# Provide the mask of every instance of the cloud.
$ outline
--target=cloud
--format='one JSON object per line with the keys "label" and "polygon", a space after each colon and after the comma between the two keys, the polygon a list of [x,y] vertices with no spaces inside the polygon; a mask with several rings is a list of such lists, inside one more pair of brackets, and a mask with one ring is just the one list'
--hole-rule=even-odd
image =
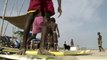
{"label": "cloud", "polygon": [[[100,5],[101,5],[103,0],[70,0],[69,2],[67,1],[63,1],[63,5],[64,5],[66,6],[63,6],[67,8],[63,8],[64,14],[63,12],[64,16],[67,15],[68,17],[66,18],[71,18],[77,20],[86,21],[90,21],[90,18],[93,22],[92,18],[97,17],[97,13],[96,15],[97,11],[95,10],[97,10]],[[68,3],[65,3],[66,2]]]}
{"label": "cloud", "polygon": [[[91,36],[90,31],[88,32],[83,30],[87,27],[87,24],[85,23],[90,23],[99,21],[100,20],[101,20],[100,16],[98,14],[97,9],[100,7],[104,0],[62,0],[62,7],[63,13],[61,17],[57,19],[58,25],[59,23],[59,27],[61,34],[62,37],[58,39],[60,40],[59,44],[63,45],[63,43],[65,40],[69,42],[71,38],[74,38],[78,44],[81,44],[85,40],[90,37],[92,37],[92,34]],[[88,37],[84,38],[84,36],[85,35]],[[79,42],[80,39],[82,42]],[[58,17],[56,16],[55,16],[56,18]],[[57,5],[56,3],[55,6]],[[57,16],[57,13],[56,14]]]}
{"label": "cloud", "polygon": [[63,13],[61,17],[62,18],[60,18],[57,20],[58,22],[61,26],[64,25],[65,27],[69,27],[70,25],[74,30],[74,28],[78,28],[78,27],[82,26],[87,22],[99,21],[100,19],[100,18],[97,13],[98,13],[97,10],[100,6],[102,4],[103,0],[66,0],[68,1],[63,0],[62,3]]}
{"label": "cloud", "polygon": [[[99,28],[99,25],[101,28],[100,22],[102,19],[99,15],[99,14],[98,10],[105,0],[62,0],[62,8],[63,12],[61,17],[59,18],[56,17],[58,16],[57,9],[57,0],[53,0],[55,4],[54,3],[56,14],[53,16],[56,18],[60,32],[61,37],[59,39],[59,45],[62,46],[65,40],[66,41],[67,41],[68,44],[71,44],[69,43],[71,38],[75,39],[74,40],[74,43],[77,45],[85,46],[90,47],[91,47],[91,48],[96,46],[97,44],[94,46],[91,45],[94,44],[97,42],[96,39],[96,35],[97,37],[96,32],[99,31],[103,31],[104,35],[105,33],[104,32],[105,30],[106,32],[106,28],[104,26],[105,29],[103,29]],[[28,3],[28,0],[27,1],[24,6],[24,8],[23,6],[24,10],[22,10],[21,14],[25,13],[27,9],[29,1]],[[17,14],[17,10],[15,8],[12,14],[12,15],[16,15]],[[7,12],[7,14],[8,16],[10,12]],[[0,9],[0,15],[2,11]],[[8,11],[12,10],[10,9],[10,7]],[[103,38],[106,40],[107,38]],[[3,1],[5,0],[1,0]],[[1,9],[1,5],[0,7]]]}

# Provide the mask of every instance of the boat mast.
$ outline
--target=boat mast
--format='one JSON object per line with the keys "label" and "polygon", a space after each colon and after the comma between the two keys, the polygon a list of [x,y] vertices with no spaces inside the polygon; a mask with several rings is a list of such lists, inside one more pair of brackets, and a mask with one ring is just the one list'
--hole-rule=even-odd
{"label": "boat mast", "polygon": [[3,28],[4,23],[4,19],[5,15],[8,2],[8,0],[5,0],[5,5],[4,6],[2,18],[2,22],[1,29],[0,36],[2,36]]}

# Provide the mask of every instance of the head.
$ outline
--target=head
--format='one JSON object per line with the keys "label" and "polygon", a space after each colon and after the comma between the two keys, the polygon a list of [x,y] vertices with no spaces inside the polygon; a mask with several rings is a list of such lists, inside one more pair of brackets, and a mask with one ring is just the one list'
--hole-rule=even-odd
{"label": "head", "polygon": [[55,23],[56,21],[54,17],[53,17],[50,19],[52,20],[50,21]]}
{"label": "head", "polygon": [[96,33],[99,35],[100,35],[100,32]]}
{"label": "head", "polygon": [[73,41],[73,39],[70,40]]}
{"label": "head", "polygon": [[64,41],[64,44],[66,44],[66,41]]}

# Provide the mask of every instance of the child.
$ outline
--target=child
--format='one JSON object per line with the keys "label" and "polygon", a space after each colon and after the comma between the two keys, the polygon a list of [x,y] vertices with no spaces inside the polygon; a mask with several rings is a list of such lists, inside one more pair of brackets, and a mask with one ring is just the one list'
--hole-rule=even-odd
{"label": "child", "polygon": [[60,35],[59,31],[58,26],[54,17],[53,17],[49,20],[51,20],[50,25],[52,32],[53,36],[52,34],[53,37],[52,38],[53,41],[50,43],[52,44],[55,51],[57,51],[58,41],[58,37],[60,37]]}

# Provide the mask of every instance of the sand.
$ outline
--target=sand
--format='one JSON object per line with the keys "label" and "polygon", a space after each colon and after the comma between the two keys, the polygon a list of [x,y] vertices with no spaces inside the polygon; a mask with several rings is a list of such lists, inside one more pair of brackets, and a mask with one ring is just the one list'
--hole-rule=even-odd
{"label": "sand", "polygon": [[107,50],[104,51],[106,52],[99,52],[99,50],[91,50],[91,52],[90,52],[92,56],[107,56]]}
{"label": "sand", "polygon": [[57,60],[107,60],[107,50],[104,51],[106,52],[99,52],[99,50],[91,50],[89,54],[90,55],[85,55],[73,56],[59,56],[58,55]]}

